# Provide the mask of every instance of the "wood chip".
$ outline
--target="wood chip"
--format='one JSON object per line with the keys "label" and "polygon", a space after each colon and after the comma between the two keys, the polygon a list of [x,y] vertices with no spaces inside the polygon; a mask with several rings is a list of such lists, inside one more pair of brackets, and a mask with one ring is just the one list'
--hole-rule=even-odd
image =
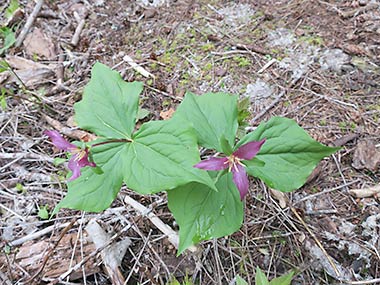
{"label": "wood chip", "polygon": [[[32,241],[25,243],[19,248],[15,257],[15,262],[9,263],[6,260],[4,255],[0,255],[0,264],[10,264],[13,277],[19,278],[26,277],[25,272],[31,274],[39,269],[42,262],[47,251],[55,242],[54,240],[43,240],[41,241]],[[76,233],[71,233],[64,236],[55,250],[53,255],[49,259],[46,264],[42,273],[42,279],[51,279],[56,278],[69,269],[71,263],[73,266],[81,261],[80,246],[74,254],[73,264],[71,261],[73,246],[76,243],[78,234]],[[82,242],[82,246],[84,257],[95,251],[95,246],[89,241],[85,233]],[[100,271],[95,259],[86,263],[84,270],[87,276],[92,275]],[[83,277],[82,269],[78,271],[69,276],[72,281]],[[20,270],[21,267],[24,270]]]}
{"label": "wood chip", "polygon": [[126,62],[134,69],[138,72],[145,77],[150,78],[148,77],[155,78],[155,76],[151,73],[149,72],[141,66],[134,61],[130,56],[126,55],[123,58],[124,61]]}
{"label": "wood chip", "polygon": [[[119,267],[126,252],[132,241],[127,237],[122,240],[102,250],[101,255],[107,272],[111,280],[113,285],[123,285],[125,282],[125,280],[119,268]],[[86,230],[89,236],[92,240],[95,245],[96,249],[99,249],[106,245],[110,240],[111,236],[103,230],[101,226],[97,223],[95,219],[92,219],[86,227]]]}
{"label": "wood chip", "polygon": [[270,192],[273,197],[278,201],[280,206],[282,209],[286,208],[288,200],[288,198],[285,194],[285,193],[279,191],[274,189],[270,189]]}
{"label": "wood chip", "polygon": [[47,59],[55,59],[56,56],[55,51],[54,45],[52,40],[44,34],[42,30],[38,28],[34,28],[32,33],[29,33],[24,40],[25,52],[31,56],[38,55],[46,58]]}
{"label": "wood chip", "polygon": [[356,197],[357,198],[364,198],[375,197],[379,198],[380,196],[380,184],[372,187],[360,189],[355,189],[349,190],[350,194]]}
{"label": "wood chip", "polygon": [[377,150],[375,145],[371,142],[366,140],[365,141],[361,141],[358,143],[354,153],[353,158],[352,166],[357,169],[361,170],[363,169],[367,169],[371,171],[375,171],[379,168],[380,162],[380,151]]}
{"label": "wood chip", "polygon": [[173,108],[171,108],[166,111],[162,111],[160,112],[160,116],[163,120],[167,120],[171,118],[175,111]]}

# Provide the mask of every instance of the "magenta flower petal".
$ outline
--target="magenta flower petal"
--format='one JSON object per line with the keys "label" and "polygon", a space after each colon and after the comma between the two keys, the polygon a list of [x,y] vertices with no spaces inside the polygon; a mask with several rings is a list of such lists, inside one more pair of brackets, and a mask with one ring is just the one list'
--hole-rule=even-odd
{"label": "magenta flower petal", "polygon": [[[85,149],[84,151],[85,153],[82,158],[81,157],[78,161],[79,166],[82,167],[88,166],[95,167],[96,167],[96,164],[94,162],[90,162],[88,159],[88,151],[89,153],[88,149]],[[82,151],[83,153],[83,150]]]}
{"label": "magenta flower petal", "polygon": [[76,149],[77,147],[66,140],[59,134],[59,132],[52,130],[54,131],[49,131],[47,130],[42,133],[48,136],[54,145],[56,147],[61,150],[68,151],[66,150],[72,149]]}
{"label": "magenta flower petal", "polygon": [[[84,149],[86,150],[81,150],[81,152],[73,154],[68,164],[68,168],[72,171],[72,175],[69,179],[69,181],[75,180],[77,178],[81,175],[81,168],[86,167],[84,166],[96,167],[96,165],[94,162],[90,162],[88,159],[88,149]],[[79,156],[83,155],[83,157]],[[84,154],[82,153],[85,152]]]}
{"label": "magenta flower petal", "polygon": [[228,168],[228,158],[226,157],[220,158],[214,157],[208,158],[210,159],[200,161],[198,164],[194,165],[194,167],[201,169],[214,171],[221,170]]}
{"label": "magenta flower petal", "polygon": [[248,192],[249,184],[249,182],[244,166],[240,165],[241,164],[236,164],[235,167],[232,168],[233,178],[234,183],[239,191],[241,200],[243,200],[245,196]]}
{"label": "magenta flower petal", "polygon": [[81,166],[79,165],[79,161],[81,160],[77,160],[77,154],[74,154],[69,161],[68,166],[68,167],[72,172],[72,176],[67,180],[71,181],[77,179],[81,174],[81,170],[80,172]]}
{"label": "magenta flower petal", "polygon": [[235,156],[236,156],[241,159],[246,160],[251,160],[259,151],[262,145],[265,143],[266,139],[264,139],[260,141],[253,141],[245,144],[238,148],[233,154]]}

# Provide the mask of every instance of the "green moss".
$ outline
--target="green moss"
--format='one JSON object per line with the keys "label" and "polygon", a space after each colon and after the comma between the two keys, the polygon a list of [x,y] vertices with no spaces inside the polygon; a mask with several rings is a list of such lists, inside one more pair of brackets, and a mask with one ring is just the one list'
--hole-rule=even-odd
{"label": "green moss", "polygon": [[322,46],[324,45],[324,41],[321,37],[317,36],[303,36],[299,38],[300,43],[301,42],[305,42],[311,45],[318,46]]}
{"label": "green moss", "polygon": [[206,52],[214,50],[215,48],[214,44],[210,43],[208,43],[204,44],[201,48],[204,52]]}
{"label": "green moss", "polygon": [[213,66],[214,65],[210,62],[206,64],[203,69],[206,71],[208,71],[212,70]]}
{"label": "green moss", "polygon": [[165,99],[164,101],[163,99],[162,106],[162,107],[166,107],[171,105],[171,103],[172,103],[170,99]]}
{"label": "green moss", "polygon": [[246,67],[251,65],[251,63],[247,58],[240,56],[236,56],[232,59],[238,64],[239,67]]}
{"label": "green moss", "polygon": [[206,81],[212,81],[212,76],[210,74],[206,74],[208,75],[205,75],[203,79]]}
{"label": "green moss", "polygon": [[266,14],[262,11],[258,11],[252,16],[255,18],[259,18],[264,16]]}

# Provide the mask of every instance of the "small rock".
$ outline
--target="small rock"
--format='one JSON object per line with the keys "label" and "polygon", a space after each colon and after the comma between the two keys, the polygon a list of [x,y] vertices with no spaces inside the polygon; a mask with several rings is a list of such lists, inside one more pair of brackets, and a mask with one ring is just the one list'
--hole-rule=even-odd
{"label": "small rock", "polygon": [[288,29],[283,28],[279,28],[275,30],[270,32],[269,31],[268,37],[269,45],[272,46],[276,46],[287,47],[291,45],[295,40],[294,34]]}
{"label": "small rock", "polygon": [[166,0],[139,0],[138,2],[142,5],[146,7],[159,7],[165,4]]}
{"label": "small rock", "polygon": [[227,70],[223,68],[219,68],[215,70],[215,75],[221,77],[225,76],[227,72]]}
{"label": "small rock", "polygon": [[350,57],[340,49],[326,49],[328,50],[324,51],[319,61],[322,70],[331,70],[336,72],[341,73],[342,69],[342,67],[350,62]]}
{"label": "small rock", "polygon": [[362,169],[367,169],[371,171],[376,171],[378,168],[380,164],[380,151],[378,151],[373,143],[369,141],[362,141],[357,144],[357,146],[355,152],[354,151],[352,166],[357,169],[361,170]]}
{"label": "small rock", "polygon": [[253,10],[251,5],[245,4],[233,4],[228,6],[227,6],[219,10],[218,9],[218,14],[221,20],[222,21],[226,24],[232,27],[237,27],[241,25],[245,24],[251,21],[251,17],[255,14],[255,10]]}
{"label": "small rock", "polygon": [[158,12],[154,9],[148,9],[144,11],[144,14],[145,18],[153,18],[157,13]]}

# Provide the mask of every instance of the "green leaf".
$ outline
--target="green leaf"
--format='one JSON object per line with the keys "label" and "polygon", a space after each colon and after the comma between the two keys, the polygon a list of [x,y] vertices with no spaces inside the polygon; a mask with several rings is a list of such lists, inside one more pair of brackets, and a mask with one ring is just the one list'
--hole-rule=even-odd
{"label": "green leaf", "polygon": [[7,108],[7,104],[6,97],[3,95],[1,95],[0,98],[0,107],[4,112]]}
{"label": "green leaf", "polygon": [[56,157],[58,158],[54,158],[53,163],[55,166],[61,165],[62,164],[66,162],[68,160],[64,158],[60,158]]}
{"label": "green leaf", "polygon": [[264,162],[265,166],[257,167],[250,165],[250,162],[244,161],[247,166],[247,172],[251,175],[260,178],[270,187],[284,192],[288,192],[297,189],[303,185],[312,171],[321,159],[339,150],[341,148],[332,148],[323,145],[313,139],[294,121],[290,119],[278,117],[274,117],[267,122],[262,123],[255,131],[246,135],[238,144],[236,148],[248,142],[260,140],[266,138],[266,140],[256,158]]}
{"label": "green leaf", "polygon": [[188,122],[180,118],[174,118],[164,121],[153,121],[143,124],[139,131],[133,135],[133,143],[131,143],[127,153],[128,163],[124,173],[124,180],[130,188],[140,193],[145,194],[154,193],[163,190],[171,189],[183,184],[194,181],[206,184],[210,187],[215,189],[214,184],[208,173],[193,166],[200,161],[194,130]]}
{"label": "green leaf", "polygon": [[223,135],[220,140],[221,147],[224,154],[227,155],[231,155],[233,152],[233,150],[231,146],[227,140],[224,135]]}
{"label": "green leaf", "polygon": [[1,73],[10,69],[10,67],[8,63],[6,63],[8,62],[4,60],[0,60],[0,73]]}
{"label": "green leaf", "polygon": [[95,133],[99,136],[109,138],[130,138],[135,125],[135,122],[138,109],[139,96],[144,85],[140,82],[125,82],[117,72],[100,63],[96,63],[93,68],[91,78],[84,91],[83,99],[74,105],[75,113],[75,120],[82,129],[86,129]]}
{"label": "green leaf", "polygon": [[268,285],[270,284],[267,278],[264,273],[263,273],[259,267],[256,267],[256,271],[255,284],[258,285]]}
{"label": "green leaf", "polygon": [[187,93],[184,100],[177,109],[175,116],[181,116],[193,124],[193,126],[197,133],[199,144],[207,148],[214,149],[220,152],[223,151],[220,140],[223,135],[230,145],[234,145],[236,132],[238,127],[237,116],[237,97],[224,93],[209,93],[199,96],[191,93]]}
{"label": "green leaf", "polygon": [[139,108],[136,116],[136,122],[145,118],[150,114],[150,111],[144,108]]}
{"label": "green leaf", "polygon": [[45,220],[49,219],[48,206],[49,205],[45,205],[45,206],[39,208],[38,215],[41,219]]}
{"label": "green leaf", "polygon": [[10,28],[6,27],[2,27],[1,29],[0,27],[0,37],[4,38],[3,39],[3,46],[4,47],[0,48],[0,55],[2,54],[8,49],[16,42],[15,33]]}
{"label": "green leaf", "polygon": [[246,119],[251,115],[249,111],[250,101],[249,97],[246,97],[241,100],[240,99],[237,105],[238,111],[238,122],[239,126],[246,126],[247,124]]}
{"label": "green leaf", "polygon": [[291,272],[285,275],[272,279],[269,284],[272,285],[290,285],[293,277],[294,273],[292,270]]}
{"label": "green leaf", "polygon": [[179,234],[180,240],[178,254],[181,254],[186,248],[203,240],[207,240],[224,236],[232,233],[239,229],[243,220],[243,205],[238,190],[233,182],[231,172],[221,176],[216,185],[218,192],[214,191],[205,185],[197,183],[192,183],[181,186],[168,192],[168,205],[176,220],[180,228]]}
{"label": "green leaf", "polygon": [[194,132],[190,125],[181,118],[164,121],[154,121],[143,124],[138,132],[134,134],[132,142],[109,143],[97,146],[93,145],[91,149],[93,159],[97,166],[101,168],[102,174],[90,167],[85,167],[82,171],[82,175],[75,180],[68,183],[68,193],[56,208],[55,213],[61,208],[77,209],[94,212],[98,212],[108,208],[116,196],[123,182],[131,189],[142,194],[149,194],[173,188],[194,181],[205,184],[215,189],[213,181],[207,172],[193,167],[200,160]]}
{"label": "green leaf", "polygon": [[93,156],[95,163],[101,168],[103,172],[102,174],[98,174],[93,171],[91,167],[86,167],[81,169],[81,176],[74,180],[68,182],[68,192],[64,199],[58,204],[54,210],[52,216],[62,208],[67,208],[87,211],[92,212],[99,212],[109,207],[119,191],[123,181],[123,171],[119,164],[122,162],[124,152],[127,147],[127,143],[111,143],[92,148]]}
{"label": "green leaf", "polygon": [[236,277],[236,285],[248,285],[248,284],[243,278],[238,275]]}
{"label": "green leaf", "polygon": [[9,5],[5,11],[5,15],[8,19],[12,17],[19,7],[19,3],[18,0],[11,0],[9,4]]}

